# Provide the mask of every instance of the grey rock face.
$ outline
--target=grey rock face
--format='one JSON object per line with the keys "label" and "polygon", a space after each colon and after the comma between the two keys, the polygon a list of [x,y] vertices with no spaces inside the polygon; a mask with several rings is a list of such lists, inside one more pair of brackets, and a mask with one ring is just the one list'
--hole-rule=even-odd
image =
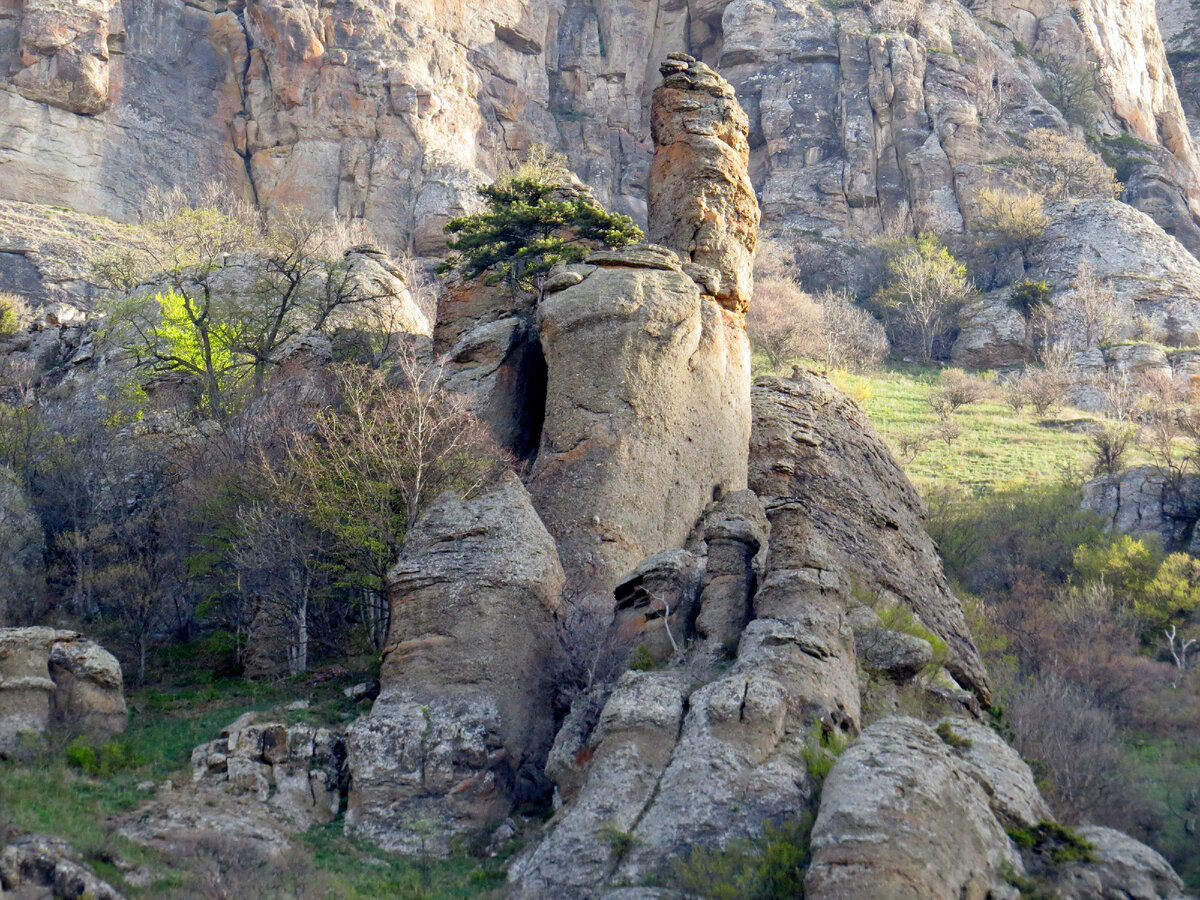
{"label": "grey rock face", "polygon": [[667,550],[649,557],[641,563],[618,584],[614,591],[617,630],[625,640],[643,647],[655,663],[665,661],[678,651],[690,636],[691,624],[695,617],[700,594],[703,569],[695,555],[685,550]]}
{"label": "grey rock face", "polygon": [[928,726],[913,718],[888,718],[871,726],[841,755],[825,781],[812,837],[813,860],[805,880],[806,895],[821,900],[863,900],[872,897],[918,900],[960,900],[964,897],[1010,896],[1004,871],[1023,872],[1022,864],[1005,831],[992,813],[986,788],[966,771],[958,757]]}
{"label": "grey rock face", "polygon": [[542,675],[564,579],[555,548],[516,476],[508,475],[497,485],[470,501],[447,495],[426,511],[409,533],[400,559],[390,576],[393,627],[381,673],[380,693],[369,716],[350,727],[346,740],[353,783],[346,829],[390,849],[443,851],[450,836],[504,818],[516,801],[537,795],[551,735],[550,686]]}
{"label": "grey rock face", "polygon": [[[518,898],[584,898],[607,896],[606,885],[639,884],[668,875],[672,860],[682,859],[695,847],[717,848],[732,838],[760,836],[765,823],[798,817],[812,800],[813,786],[807,773],[806,748],[814,733],[856,734],[859,721],[859,698],[852,632],[842,610],[846,600],[846,585],[816,545],[777,557],[754,599],[753,618],[741,633],[732,667],[714,666],[706,645],[691,648],[685,669],[625,674],[604,705],[594,730],[585,734],[596,697],[588,696],[568,718],[552,752],[552,772],[565,802],[542,844],[516,863],[510,873]],[[736,494],[710,512],[712,535],[757,541],[764,531],[761,512],[756,516],[749,497]],[[628,833],[629,847],[618,854],[613,834]],[[716,555],[717,573],[739,556]],[[688,689],[688,680],[704,682]]]}
{"label": "grey rock face", "polygon": [[1137,900],[1185,900],[1189,897],[1180,878],[1158,853],[1118,831],[1098,826],[1085,826],[1078,829],[1079,835],[1094,846],[1094,861],[1064,868],[1054,879],[1054,887],[1062,900],[1091,900],[1116,896],[1133,898]]}
{"label": "grey rock face", "polygon": [[96,741],[103,741],[124,730],[127,717],[120,666],[114,657],[98,645],[74,632],[42,627],[0,628],[0,755],[8,755],[20,749],[24,735],[40,738],[51,732],[67,736],[82,735]]}
{"label": "grey rock face", "polygon": [[771,525],[771,554],[787,554],[793,542],[808,542],[810,530],[824,537],[832,562],[883,600],[904,605],[930,630],[948,643],[954,656],[947,667],[959,682],[985,699],[989,696],[987,677],[962,615],[961,605],[947,584],[937,552],[923,527],[925,511],[915,490],[862,411],[818,375],[800,372],[797,379],[758,379],[753,390],[754,429],[751,443],[750,486],[763,499]]}
{"label": "grey rock face", "polygon": [[1116,532],[1136,536],[1158,536],[1167,551],[1189,551],[1198,546],[1195,525],[1200,518],[1200,478],[1186,474],[1177,484],[1158,468],[1151,466],[1134,466],[1115,475],[1097,478],[1084,485],[1082,507],[1101,516],[1108,528]]}
{"label": "grey rock face", "polygon": [[769,526],[761,505],[754,493],[748,490],[732,493],[705,516],[704,537],[707,548],[700,608],[696,621],[698,635],[714,646],[723,646],[739,637],[751,614],[751,600],[757,588],[757,579],[753,564],[756,555],[765,544]]}
{"label": "grey rock face", "polygon": [[191,755],[192,782],[178,787],[167,781],[152,799],[123,821],[120,832],[133,841],[173,853],[188,852],[215,838],[260,857],[276,856],[289,848],[292,834],[333,820],[340,811],[346,785],[345,749],[342,737],[329,729],[305,724],[285,725],[278,722],[257,722],[257,714],[249,712],[222,730],[218,738],[195,747]]}

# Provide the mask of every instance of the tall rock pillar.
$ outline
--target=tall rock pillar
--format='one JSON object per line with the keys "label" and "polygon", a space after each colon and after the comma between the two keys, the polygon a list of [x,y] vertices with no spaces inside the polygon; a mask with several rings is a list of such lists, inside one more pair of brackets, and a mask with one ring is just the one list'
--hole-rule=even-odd
{"label": "tall rock pillar", "polygon": [[530,487],[538,511],[557,543],[567,579],[566,598],[605,609],[619,580],[646,556],[683,545],[709,502],[746,487],[750,416],[750,349],[742,317],[750,294],[750,261],[755,243],[759,211],[747,176],[746,119],[728,84],[704,65],[674,57],[662,66],[667,82],[655,92],[653,112],[657,147],[650,192],[650,223],[676,223],[663,237],[672,247],[648,245],[598,252],[549,280],[549,295],[536,314],[549,383],[541,443]]}
{"label": "tall rock pillar", "polygon": [[684,54],[671,54],[660,68],[665,82],[654,91],[651,116],[652,134],[656,147],[648,184],[649,240],[675,250],[684,261],[715,270],[720,280],[711,286],[723,307],[744,315],[753,291],[752,268],[761,213],[749,175],[748,118],[736,99],[734,89],[710,67]]}

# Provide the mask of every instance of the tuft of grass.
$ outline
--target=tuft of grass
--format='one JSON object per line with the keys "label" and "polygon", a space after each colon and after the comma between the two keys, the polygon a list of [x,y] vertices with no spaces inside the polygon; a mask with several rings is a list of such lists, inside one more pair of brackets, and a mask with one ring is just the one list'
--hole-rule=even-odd
{"label": "tuft of grass", "polygon": [[972,748],[972,741],[954,732],[952,728],[948,722],[940,722],[934,731],[942,741],[952,748],[965,750]]}
{"label": "tuft of grass", "polygon": [[1031,828],[1019,828],[1009,829],[1007,833],[1014,843],[1023,850],[1029,851],[1056,865],[1094,860],[1095,846],[1083,838],[1072,828],[1050,821],[1043,821]]}

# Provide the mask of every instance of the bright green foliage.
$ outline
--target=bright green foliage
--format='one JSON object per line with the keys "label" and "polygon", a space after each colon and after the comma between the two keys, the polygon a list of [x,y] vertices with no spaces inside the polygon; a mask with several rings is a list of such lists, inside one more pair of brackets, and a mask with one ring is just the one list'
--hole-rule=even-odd
{"label": "bright green foliage", "polygon": [[165,294],[155,294],[154,301],[158,304],[161,319],[158,332],[167,352],[179,368],[191,372],[203,372],[210,363],[218,372],[227,372],[235,366],[229,326],[218,321],[207,328],[211,338],[207,343],[201,340],[194,323],[198,314],[186,296],[169,289]]}
{"label": "bright green foliage", "polygon": [[448,245],[456,253],[441,265],[439,272],[459,271],[467,279],[487,274],[487,283],[507,283],[514,292],[521,290],[541,294],[545,275],[556,263],[580,260],[590,249],[600,245],[615,247],[636,243],[643,236],[630,217],[605,211],[585,189],[519,172],[515,175],[477,189],[488,205],[486,212],[453,218],[444,229],[453,236]]}
{"label": "bright green foliage", "polygon": [[894,328],[899,324],[917,341],[923,360],[932,359],[934,343],[952,323],[958,310],[971,294],[966,267],[955,259],[934,234],[925,233],[917,239],[903,242],[888,264],[888,280],[872,300]]}
{"label": "bright green foliage", "polygon": [[812,817],[806,814],[796,820],[778,825],[768,824],[758,840],[732,839],[723,850],[708,850],[695,846],[686,861],[675,861],[671,887],[680,889],[689,896],[720,900],[801,900],[804,894],[803,880],[811,859],[810,844]]}
{"label": "bright green foliage", "polygon": [[1174,553],[1167,556],[1141,595],[1134,600],[1133,607],[1135,613],[1158,638],[1159,631],[1172,623],[1181,621],[1200,606],[1200,561],[1184,553]]}
{"label": "bright green foliage", "polygon": [[1009,300],[1009,305],[1021,313],[1026,320],[1032,318],[1035,314],[1049,306],[1051,291],[1046,281],[1025,280],[1014,285]]}
{"label": "bright green foliage", "polygon": [[6,338],[15,335],[20,329],[22,325],[22,314],[25,308],[23,301],[15,295],[0,292],[0,338]]}
{"label": "bright green foliage", "polygon": [[1143,540],[1126,535],[1121,535],[1110,542],[1100,541],[1078,547],[1074,554],[1074,565],[1077,573],[1085,580],[1104,580],[1113,590],[1118,603],[1131,603],[1142,594],[1154,578],[1162,559],[1161,553]]}
{"label": "bright green foliage", "polygon": [[823,784],[824,780],[831,770],[839,757],[849,743],[849,738],[836,732],[825,731],[820,722],[814,722],[809,732],[808,739],[802,751],[808,775],[819,784]]}

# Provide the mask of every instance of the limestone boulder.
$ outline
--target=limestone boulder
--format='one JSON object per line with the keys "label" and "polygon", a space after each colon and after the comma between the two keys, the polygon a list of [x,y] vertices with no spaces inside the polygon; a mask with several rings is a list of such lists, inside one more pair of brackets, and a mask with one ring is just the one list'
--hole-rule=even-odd
{"label": "limestone boulder", "polygon": [[115,657],[93,642],[74,632],[43,627],[0,628],[0,756],[21,751],[24,741],[54,734],[67,737],[82,736],[93,741],[103,741],[124,730],[127,720],[121,669]]}
{"label": "limestone boulder", "polygon": [[1024,872],[1019,855],[993,813],[984,787],[965,771],[956,753],[930,727],[915,719],[895,717],[874,724],[841,754],[825,781],[812,836],[812,862],[805,879],[805,896],[821,900],[879,897],[936,900],[1014,896],[1005,874]]}
{"label": "limestone boulder", "polygon": [[597,267],[580,282],[548,297],[537,310],[540,336],[547,367],[547,398],[540,448],[529,487],[546,526],[557,540],[567,578],[569,598],[607,605],[617,581],[648,555],[682,546],[708,504],[726,493],[745,489],[745,451],[749,438],[749,344],[741,321],[698,288],[671,251],[642,247],[593,254],[588,261]]}
{"label": "limestone boulder", "polygon": [[1183,882],[1162,856],[1147,846],[1118,831],[1100,826],[1083,826],[1077,830],[1080,837],[1092,845],[1092,861],[1056,868],[1051,877],[1055,891],[1062,900],[1097,900],[1117,896],[1129,897],[1138,900],[1187,900],[1191,895],[1186,892]]}
{"label": "limestone boulder", "polygon": [[482,827],[507,815],[514,803],[538,798],[546,792],[542,771],[552,736],[551,691],[545,668],[563,587],[563,574],[554,543],[538,517],[522,484],[511,474],[476,497],[464,501],[448,493],[427,510],[408,533],[401,557],[389,576],[393,621],[380,678],[380,693],[369,715],[352,726],[345,738],[352,783],[346,829],[389,849],[444,852],[450,836]]}
{"label": "limestone boulder", "polygon": [[1087,267],[1113,291],[1119,312],[1118,323],[1119,337],[1149,339],[1170,345],[1191,346],[1200,341],[1200,261],[1147,215],[1121,202],[1092,200],[1057,204],[1048,209],[1052,221],[1033,253],[1032,276],[1053,286],[1052,304],[1071,293],[1081,267]]}
{"label": "limestone boulder", "polygon": [[686,54],[674,53],[659,67],[665,81],[654,92],[651,115],[652,134],[656,149],[648,183],[649,240],[675,250],[685,261],[715,270],[719,279],[710,289],[726,308],[744,315],[753,292],[753,261],[760,215],[756,194],[749,178],[748,120],[731,86],[708,66]]}
{"label": "limestone boulder", "polygon": [[131,840],[163,852],[190,855],[217,839],[257,860],[277,857],[290,847],[292,834],[332,821],[342,809],[348,776],[343,736],[328,728],[314,725],[261,721],[262,714],[247,713],[223,729],[218,737],[194,748],[191,755],[192,778],[187,783],[164,782],[148,802],[120,820],[120,833]]}
{"label": "limestone boulder", "polygon": [[63,839],[47,835],[27,835],[11,842],[0,851],[0,896],[18,898],[46,898],[50,900],[73,900],[86,897],[96,900],[123,900],[123,895],[99,877],[79,859],[79,854]]}
{"label": "limestone boulder", "polygon": [[958,682],[986,700],[990,693],[986,673],[963,617],[961,604],[948,586],[936,548],[924,529],[925,510],[914,487],[862,411],[821,376],[798,370],[794,379],[758,379],[753,389],[754,428],[751,441],[750,486],[763,501],[771,524],[771,555],[787,555],[794,544],[809,542],[812,530],[822,536],[834,563],[883,602],[903,604],[927,628],[948,644],[952,655],[947,667]]}

